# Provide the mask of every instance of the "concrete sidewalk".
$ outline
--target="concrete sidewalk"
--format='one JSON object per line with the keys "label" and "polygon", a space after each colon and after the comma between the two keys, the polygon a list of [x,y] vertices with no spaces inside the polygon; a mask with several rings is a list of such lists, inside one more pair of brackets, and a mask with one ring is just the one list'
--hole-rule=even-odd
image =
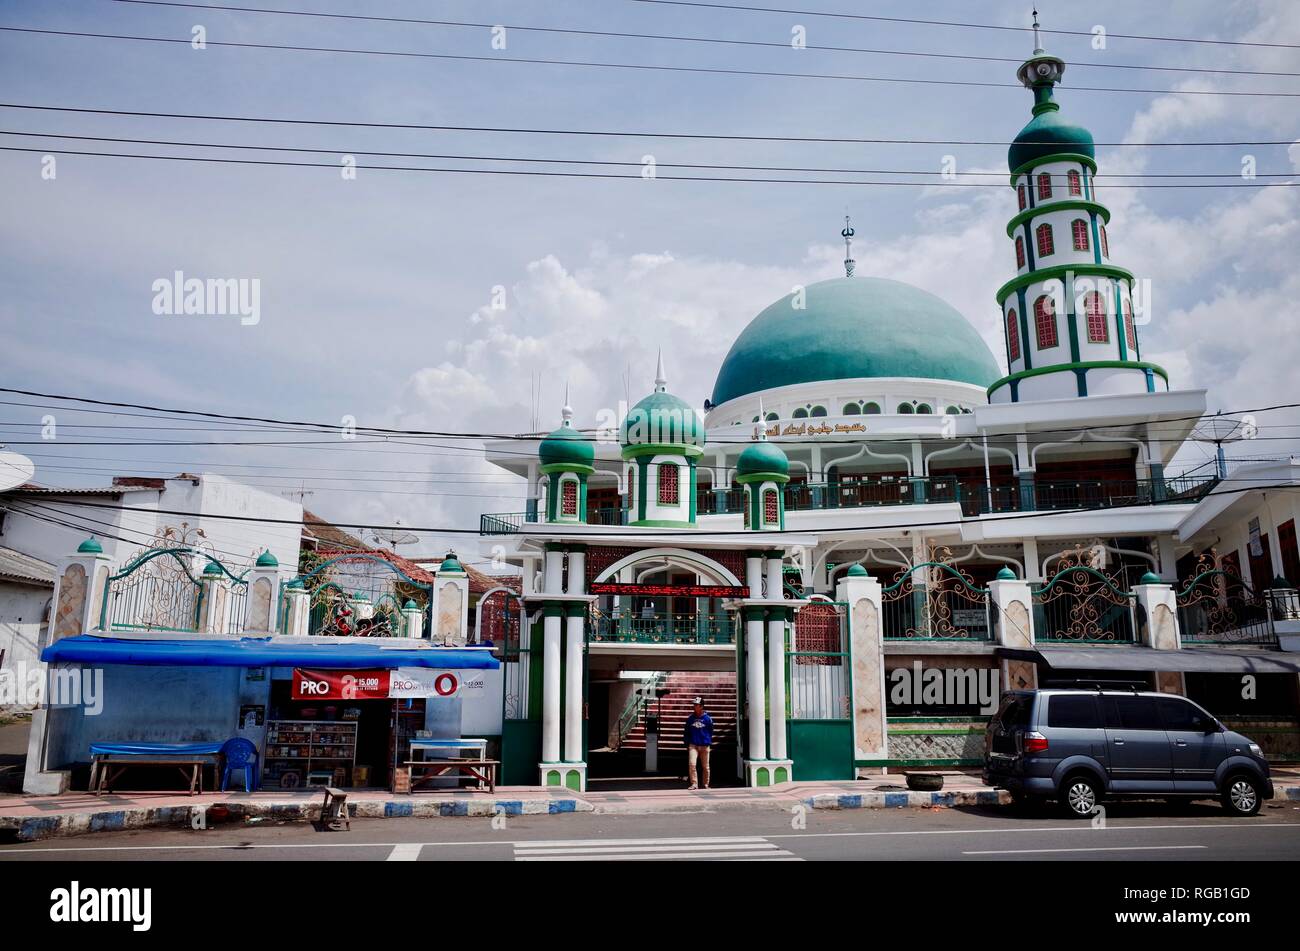
{"label": "concrete sidewalk", "polygon": [[[574,792],[548,787],[498,787],[495,793],[450,790],[398,796],[381,789],[349,792],[349,813],[356,818],[439,818],[544,815],[584,812],[618,814],[700,813],[751,810],[790,812],[798,806],[814,809],[989,807],[1008,802],[1007,794],[982,785],[977,774],[945,771],[943,791],[909,792],[901,774],[849,781],[795,783],[769,788],[673,789]],[[0,840],[24,841],[102,831],[238,823],[250,828],[262,823],[318,821],[324,794],[319,790],[207,793],[193,797],[171,792],[94,795],[83,792],[54,796],[0,795]],[[1300,768],[1274,769],[1275,799],[1300,802]]]}

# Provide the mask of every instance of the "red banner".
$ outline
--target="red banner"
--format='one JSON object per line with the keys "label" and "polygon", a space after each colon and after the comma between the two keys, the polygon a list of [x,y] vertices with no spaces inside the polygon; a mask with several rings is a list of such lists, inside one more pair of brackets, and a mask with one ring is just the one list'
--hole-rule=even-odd
{"label": "red banner", "polygon": [[685,585],[627,583],[604,582],[589,584],[589,594],[611,594],[680,597],[730,597],[743,598],[748,595],[748,587],[742,586],[685,584]]}
{"label": "red banner", "polygon": [[388,699],[390,695],[390,671],[386,669],[344,670],[323,670],[294,668],[291,695],[294,700],[347,700]]}

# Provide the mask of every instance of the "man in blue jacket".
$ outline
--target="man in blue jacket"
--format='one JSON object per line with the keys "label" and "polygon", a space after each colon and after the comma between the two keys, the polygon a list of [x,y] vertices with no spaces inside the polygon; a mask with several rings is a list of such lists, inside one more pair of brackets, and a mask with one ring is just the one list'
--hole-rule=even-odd
{"label": "man in blue jacket", "polygon": [[688,753],[688,766],[689,790],[697,789],[697,760],[700,766],[703,788],[710,788],[710,767],[709,762],[711,746],[713,741],[713,721],[704,708],[702,698],[698,696],[694,698],[693,713],[686,718],[683,737]]}

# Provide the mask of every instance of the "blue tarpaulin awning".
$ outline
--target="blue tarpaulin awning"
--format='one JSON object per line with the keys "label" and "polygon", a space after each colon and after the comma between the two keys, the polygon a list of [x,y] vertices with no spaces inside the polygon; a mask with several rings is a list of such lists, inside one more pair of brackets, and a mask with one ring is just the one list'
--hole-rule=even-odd
{"label": "blue tarpaulin awning", "polygon": [[104,637],[82,634],[61,639],[42,652],[41,659],[48,663],[114,664],[148,666],[261,667],[299,667],[329,669],[360,669],[414,667],[446,669],[498,669],[499,663],[485,648],[390,647],[357,639],[325,644],[286,643],[272,638],[244,638],[237,640],[161,639],[135,639]]}

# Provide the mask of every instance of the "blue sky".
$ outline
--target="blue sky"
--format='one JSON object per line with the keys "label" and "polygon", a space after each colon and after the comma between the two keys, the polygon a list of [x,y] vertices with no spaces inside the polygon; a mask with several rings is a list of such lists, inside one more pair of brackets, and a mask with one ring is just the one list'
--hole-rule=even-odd
{"label": "blue sky", "polygon": [[[5,386],[241,414],[432,429],[494,431],[528,429],[539,385],[541,425],[555,425],[566,382],[581,426],[625,396],[647,392],[661,346],[674,392],[699,403],[709,394],[719,361],[746,321],[793,286],[840,273],[842,216],[853,214],[859,273],[906,279],[947,299],[1002,353],[993,293],[1014,268],[1003,226],[1016,209],[1010,189],[751,184],[419,174],[363,170],[350,182],[333,169],[283,169],[60,156],[54,181],[42,180],[40,154],[1,152],[0,290]],[[512,32],[499,56],[1001,82],[1002,88],[899,84],[252,50],[0,32],[0,84],[7,102],[130,110],[431,124],[740,134],[1010,140],[1029,117],[1030,95],[1013,84],[1015,64]],[[1210,408],[1237,409],[1296,400],[1297,189],[1106,189],[1113,259],[1152,281],[1156,313],[1142,332],[1144,355],[1168,367],[1175,387],[1208,387]],[[323,148],[604,160],[934,170],[951,154],[961,172],[1005,170],[1005,147],[720,142],[257,125],[3,110],[3,130]],[[291,476],[315,482],[307,506],[337,518],[471,526],[478,512],[518,509],[519,487],[495,475],[484,479],[472,453],[398,446],[319,450],[66,446],[57,441],[30,448],[44,484],[95,484],[113,471],[244,470],[254,482],[283,489]],[[1297,51],[1111,39],[1097,51],[1086,37],[1047,35],[1045,45],[1070,63],[1057,101],[1099,141],[1296,139],[1296,99],[1082,91],[1077,86],[1300,92],[1300,78],[1097,68],[1102,63],[1300,71]],[[552,3],[270,0],[248,6],[788,42],[795,24],[807,28],[807,43],[1021,58],[1032,49],[1027,34],[592,0]],[[186,38],[196,22],[215,40],[493,56],[490,30],[260,15],[88,0],[53,3],[0,1],[0,26]],[[1162,4],[1041,2],[1044,27],[1300,43],[1300,10],[1283,0]],[[1100,172],[1236,172],[1249,152],[1262,172],[1295,173],[1300,149],[1099,147]],[[260,279],[261,322],[153,314],[151,282],[179,269],[191,276]],[[1024,26],[1026,3],[872,3],[808,0],[791,6]],[[6,406],[0,440],[30,439],[36,411]],[[343,483],[357,467],[396,481]],[[506,310],[488,307],[495,286],[506,288]],[[1275,413],[1260,422],[1283,425],[1300,417]],[[1285,444],[1271,440],[1250,453],[1275,453]],[[63,412],[68,426],[97,420]]]}

